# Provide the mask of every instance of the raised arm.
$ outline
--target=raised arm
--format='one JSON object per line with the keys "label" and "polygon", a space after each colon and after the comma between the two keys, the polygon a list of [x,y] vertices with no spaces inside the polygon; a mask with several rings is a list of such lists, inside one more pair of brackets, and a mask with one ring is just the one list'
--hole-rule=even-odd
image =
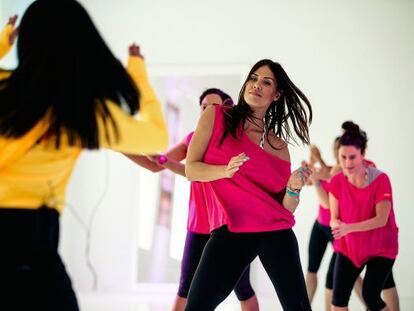
{"label": "raised arm", "polygon": [[325,209],[329,209],[329,195],[327,191],[323,188],[322,183],[325,178],[325,172],[327,169],[329,173],[329,168],[327,167],[328,168],[313,169],[313,173],[310,175],[309,179],[311,180],[311,184],[314,186],[317,196],[320,205]]}
{"label": "raised arm", "polygon": [[109,144],[104,128],[104,120],[98,119],[101,146],[128,154],[138,154],[142,153],[151,154],[155,154],[165,150],[168,143],[168,136],[166,123],[162,113],[160,104],[149,82],[144,61],[141,56],[130,54],[127,69],[138,88],[140,92],[140,104],[139,119],[134,118],[123,111],[121,107],[108,101],[108,108],[117,126],[120,139],[116,141],[114,127],[108,126]]}
{"label": "raised arm", "polygon": [[6,26],[0,34],[0,59],[4,57],[10,50],[17,36],[18,32],[18,27],[15,27],[18,15],[14,15],[14,16],[9,17],[8,24],[7,22]]}

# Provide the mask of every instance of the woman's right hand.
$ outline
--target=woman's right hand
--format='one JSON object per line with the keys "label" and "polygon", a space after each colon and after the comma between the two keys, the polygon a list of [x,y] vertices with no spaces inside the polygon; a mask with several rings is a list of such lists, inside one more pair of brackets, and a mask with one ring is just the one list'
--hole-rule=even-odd
{"label": "woman's right hand", "polygon": [[341,222],[340,219],[331,218],[330,223],[331,230],[333,230],[338,227],[338,226]]}
{"label": "woman's right hand", "polygon": [[227,165],[225,169],[225,178],[232,178],[233,176],[246,161],[250,159],[249,158],[244,152],[236,156],[231,158]]}

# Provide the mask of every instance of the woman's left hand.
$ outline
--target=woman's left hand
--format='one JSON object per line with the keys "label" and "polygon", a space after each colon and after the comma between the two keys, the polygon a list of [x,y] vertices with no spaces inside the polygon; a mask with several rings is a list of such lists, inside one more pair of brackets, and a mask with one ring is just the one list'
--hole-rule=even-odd
{"label": "woman's left hand", "polygon": [[339,239],[345,236],[349,233],[351,232],[349,224],[344,223],[344,222],[339,221],[331,228],[332,230],[332,234],[334,238],[335,239]]}

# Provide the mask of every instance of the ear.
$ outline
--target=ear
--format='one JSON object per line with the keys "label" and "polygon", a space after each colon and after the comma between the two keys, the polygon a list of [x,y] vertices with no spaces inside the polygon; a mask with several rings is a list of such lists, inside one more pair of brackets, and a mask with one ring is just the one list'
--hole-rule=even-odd
{"label": "ear", "polygon": [[277,91],[274,97],[274,101],[277,101],[281,96],[281,92],[279,91]]}

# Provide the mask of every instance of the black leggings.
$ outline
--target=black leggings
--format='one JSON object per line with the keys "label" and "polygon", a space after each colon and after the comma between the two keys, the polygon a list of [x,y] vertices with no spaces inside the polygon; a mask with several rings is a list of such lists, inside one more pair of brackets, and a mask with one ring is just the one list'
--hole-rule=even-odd
{"label": "black leggings", "polygon": [[358,268],[352,263],[350,259],[339,252],[336,257],[334,272],[333,301],[333,305],[339,307],[344,307],[348,306],[349,299],[355,282],[357,278],[366,265],[366,271],[363,283],[362,295],[369,310],[373,311],[382,310],[386,305],[380,296],[385,282],[391,272],[392,267],[394,263],[394,259],[379,257],[374,257],[369,260],[362,267]]}
{"label": "black leggings", "polygon": [[[329,265],[328,271],[326,279],[326,288],[332,290],[333,288],[334,269],[337,253],[333,252]],[[383,285],[383,290],[394,288],[396,286],[395,283],[392,270],[391,271]]]}
{"label": "black leggings", "polygon": [[312,230],[309,243],[308,252],[309,257],[308,266],[308,271],[314,273],[318,272],[321,262],[327,247],[328,243],[333,241],[333,238],[330,227],[322,225],[315,220]]}
{"label": "black leggings", "polygon": [[240,277],[246,266],[252,262],[258,255],[275,289],[284,310],[295,311],[311,310],[307,294],[299,256],[298,244],[292,229],[278,231],[254,233],[233,233],[228,231],[227,226],[223,226],[212,233],[203,253],[201,260],[191,285],[185,311],[210,311],[215,309],[230,293]]}
{"label": "black leggings", "polygon": [[[184,251],[181,268],[181,274],[179,287],[177,295],[184,298],[187,298],[189,289],[204,249],[210,237],[210,234],[200,234],[187,231],[186,242],[185,241]],[[234,288],[237,297],[241,302],[248,299],[255,295],[255,293],[251,285],[249,275],[250,269],[250,265],[248,265]]]}
{"label": "black leggings", "polygon": [[75,294],[71,286],[71,282],[59,255],[57,251],[59,235],[59,216],[56,210],[43,207],[37,210],[0,208],[0,247],[1,251],[0,262],[0,310],[15,310],[74,311],[79,310]]}

